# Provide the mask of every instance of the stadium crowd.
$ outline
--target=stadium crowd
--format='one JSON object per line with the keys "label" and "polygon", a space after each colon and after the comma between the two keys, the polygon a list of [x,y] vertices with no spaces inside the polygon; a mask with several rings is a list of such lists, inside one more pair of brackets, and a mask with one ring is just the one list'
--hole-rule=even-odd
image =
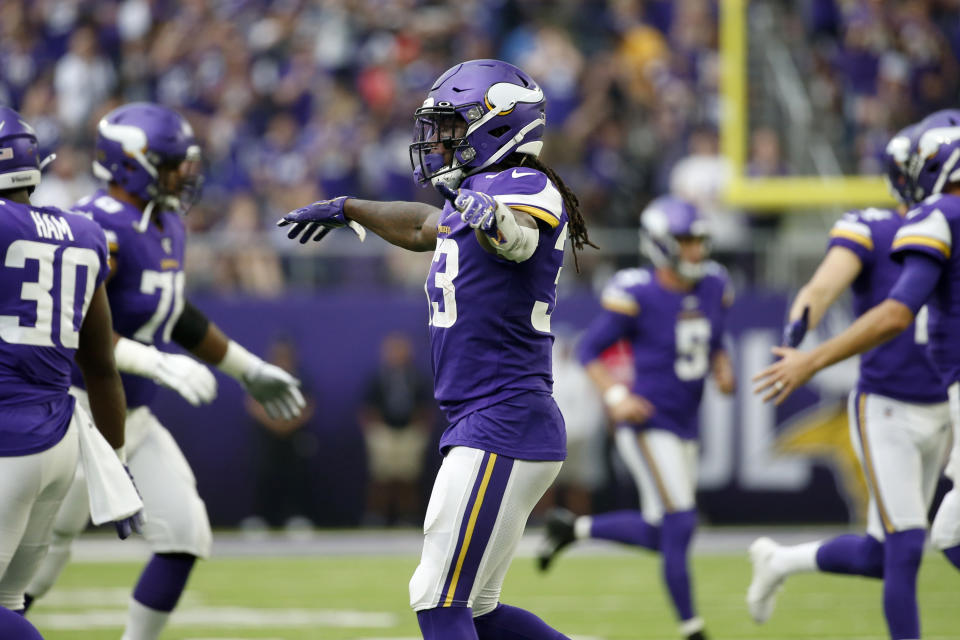
{"label": "stadium crowd", "polygon": [[[434,199],[435,193],[414,187],[408,157],[413,112],[432,80],[454,60],[495,57],[516,63],[541,82],[547,95],[552,134],[550,159],[577,193],[592,226],[635,227],[638,212],[650,198],[694,183],[702,198],[715,198],[725,169],[715,144],[719,113],[718,3],[707,0],[560,0],[464,0],[455,4],[414,0],[10,0],[0,5],[0,102],[18,109],[37,128],[46,151],[56,148],[59,158],[38,197],[44,202],[67,206],[90,189],[89,148],[96,118],[124,101],[154,100],[186,113],[203,141],[207,165],[205,195],[189,216],[190,228],[207,241],[194,243],[190,261],[192,286],[273,296],[291,282],[334,280],[328,270],[307,274],[292,266],[281,236],[270,231],[276,218],[303,202],[340,194],[393,199]],[[820,121],[830,128],[849,172],[876,172],[881,146],[898,127],[956,99],[960,29],[955,1],[919,0],[891,5],[867,0],[819,0],[805,4],[785,38],[816,43],[798,58]],[[749,172],[757,176],[789,173],[775,128],[758,122],[751,144]],[[408,281],[419,288],[420,263],[384,250],[374,276]],[[670,177],[678,161],[689,159],[686,172]],[[600,257],[587,255],[586,273]],[[704,166],[720,177],[705,180]]]}

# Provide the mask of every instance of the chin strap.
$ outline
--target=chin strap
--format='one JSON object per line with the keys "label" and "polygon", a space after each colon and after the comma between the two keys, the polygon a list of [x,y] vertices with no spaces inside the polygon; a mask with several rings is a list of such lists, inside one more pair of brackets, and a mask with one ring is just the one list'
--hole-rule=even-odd
{"label": "chin strap", "polygon": [[144,233],[147,229],[150,222],[151,216],[156,205],[156,201],[151,199],[144,208],[141,218],[136,227],[137,232]]}
{"label": "chin strap", "polygon": [[51,163],[58,157],[54,152],[46,157],[41,161],[39,165],[39,169],[41,172]]}

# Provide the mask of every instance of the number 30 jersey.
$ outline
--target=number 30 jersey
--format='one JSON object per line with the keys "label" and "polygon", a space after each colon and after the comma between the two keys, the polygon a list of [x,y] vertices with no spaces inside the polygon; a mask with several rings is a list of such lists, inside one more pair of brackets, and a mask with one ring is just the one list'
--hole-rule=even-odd
{"label": "number 30 jersey", "polygon": [[[136,229],[143,213],[134,206],[114,199],[101,189],[75,204],[73,211],[90,217],[103,228],[115,270],[106,287],[112,313],[114,329],[119,335],[155,347],[161,351],[170,352],[175,350],[171,342],[171,333],[183,309],[185,229],[180,215],[169,211],[158,214],[162,228],[153,221],[143,233]],[[152,380],[138,376],[122,374],[123,385],[129,409],[149,404],[156,394],[157,386]],[[82,386],[82,379],[75,373],[74,383]]]}
{"label": "number 30 jersey", "polygon": [[604,310],[590,326],[578,344],[578,356],[584,364],[593,360],[605,349],[623,338],[631,344],[634,364],[633,392],[647,399],[654,407],[656,413],[640,429],[654,428],[668,430],[685,439],[695,439],[699,437],[698,414],[705,379],[709,372],[713,354],[723,348],[726,312],[732,302],[733,296],[724,267],[711,261],[707,275],[689,292],[679,292],[667,289],[659,283],[653,270],[636,268],[619,271],[605,288],[601,297]]}
{"label": "number 30 jersey", "polygon": [[532,392],[552,400],[552,336],[549,318],[556,303],[556,287],[563,260],[568,224],[561,194],[542,172],[518,166],[501,172],[485,172],[468,177],[461,187],[487,193],[503,204],[534,216],[539,222],[539,244],[532,257],[518,264],[489,252],[480,245],[474,230],[461,220],[461,213],[446,203],[439,218],[437,244],[425,286],[429,307],[429,328],[435,384],[435,397],[452,426],[441,442],[441,447],[463,444],[527,459],[562,459],[565,455],[565,439],[562,418],[545,417],[543,428],[551,431],[538,434],[539,425],[531,424],[527,430],[506,423],[513,418],[495,418],[487,411],[482,426],[476,417],[459,425],[462,418],[490,407],[509,407],[509,399]]}
{"label": "number 30 jersey", "polygon": [[0,456],[27,455],[45,450],[61,440],[73,415],[74,402],[68,391],[75,353],[79,345],[79,332],[93,295],[108,273],[106,241],[102,230],[92,222],[51,207],[34,207],[0,199]]}

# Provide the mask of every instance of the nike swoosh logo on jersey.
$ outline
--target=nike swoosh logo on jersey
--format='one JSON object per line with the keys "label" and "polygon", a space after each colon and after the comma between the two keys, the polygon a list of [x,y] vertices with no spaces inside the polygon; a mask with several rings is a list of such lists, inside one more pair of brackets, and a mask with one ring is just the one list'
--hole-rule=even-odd
{"label": "nike swoosh logo on jersey", "polygon": [[511,175],[513,178],[517,178],[536,175],[536,173],[534,172],[530,172],[518,173],[517,169],[514,169]]}

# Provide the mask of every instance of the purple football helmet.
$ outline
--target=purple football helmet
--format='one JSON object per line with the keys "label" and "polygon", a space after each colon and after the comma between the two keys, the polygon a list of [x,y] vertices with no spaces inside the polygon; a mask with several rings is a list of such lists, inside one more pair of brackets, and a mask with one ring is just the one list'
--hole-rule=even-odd
{"label": "purple football helmet", "polygon": [[[709,248],[709,225],[701,216],[695,205],[687,201],[671,196],[662,196],[650,202],[641,214],[640,239],[641,249],[651,260],[656,267],[664,267],[673,269],[683,278],[693,281],[699,281],[706,273]],[[704,256],[700,262],[689,262],[681,258],[678,238],[701,238],[704,242]]]}
{"label": "purple football helmet", "polygon": [[185,213],[198,195],[202,184],[201,167],[201,152],[191,127],[184,117],[169,108],[154,103],[131,103],[115,109],[102,118],[98,125],[93,171],[97,177],[115,183],[129,193],[161,210]]}
{"label": "purple football helmet", "polygon": [[960,181],[960,109],[946,109],[931,114],[917,125],[916,138],[912,156],[908,162],[910,179],[914,185],[914,201],[919,202],[932,195],[939,194],[948,183]]}
{"label": "purple football helmet", "polygon": [[900,202],[907,205],[914,205],[914,186],[909,174],[909,163],[919,129],[919,124],[912,124],[898,131],[887,144],[883,153],[883,158],[885,169],[884,178],[891,193]]}
{"label": "purple football helmet", "polygon": [[31,190],[41,182],[41,169],[53,159],[52,155],[41,161],[38,141],[35,130],[14,110],[6,107],[0,107],[0,191],[24,188]]}
{"label": "purple football helmet", "polygon": [[[455,190],[465,177],[497,163],[512,153],[525,153],[537,157],[541,151],[545,116],[545,98],[542,90],[529,75],[511,64],[497,60],[481,59],[461,63],[448,70],[437,79],[422,106],[415,113],[415,140],[410,146],[410,159],[416,180],[421,184],[442,182]],[[444,150],[452,160],[445,160]]]}

